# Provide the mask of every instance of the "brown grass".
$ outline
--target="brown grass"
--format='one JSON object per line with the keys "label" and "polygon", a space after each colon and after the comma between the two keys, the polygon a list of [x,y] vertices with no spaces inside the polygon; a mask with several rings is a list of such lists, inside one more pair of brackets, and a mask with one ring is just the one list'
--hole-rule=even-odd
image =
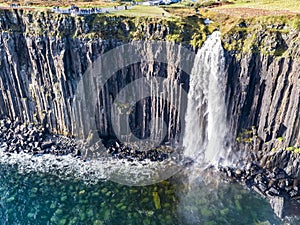
{"label": "brown grass", "polygon": [[174,16],[183,17],[192,16],[196,14],[195,11],[195,9],[191,7],[173,7],[167,6],[169,7],[163,7],[165,11],[166,11],[172,15]]}
{"label": "brown grass", "polygon": [[114,2],[107,1],[101,0],[82,1],[70,0],[61,0],[57,1],[51,0],[15,0],[17,1],[9,0],[0,0],[0,4],[8,5],[12,3],[16,4],[20,4],[22,6],[26,6],[31,5],[29,6],[44,7],[50,7],[57,6],[64,7],[68,7],[73,4],[78,6],[81,7],[97,7],[101,6],[102,7],[118,5],[118,3]]}
{"label": "brown grass", "polygon": [[249,18],[259,16],[269,16],[288,15],[295,15],[299,14],[298,12],[294,12],[287,10],[269,10],[250,8],[215,8],[210,10],[218,13],[225,14],[232,16],[243,18]]}

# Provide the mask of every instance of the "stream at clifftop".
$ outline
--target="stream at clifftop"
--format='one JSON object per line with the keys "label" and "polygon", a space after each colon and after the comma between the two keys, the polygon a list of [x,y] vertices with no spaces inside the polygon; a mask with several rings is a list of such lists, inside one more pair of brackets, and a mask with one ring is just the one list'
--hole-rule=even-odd
{"label": "stream at clifftop", "polygon": [[284,223],[277,219],[268,202],[260,197],[236,184],[230,184],[219,181],[214,174],[208,175],[208,179],[196,179],[189,185],[177,177],[184,176],[179,174],[169,180],[154,185],[137,187],[133,186],[126,186],[105,180],[90,184],[73,177],[50,175],[46,173],[22,173],[18,170],[17,165],[10,165],[0,164],[0,191],[1,195],[0,206],[0,224],[92,224],[96,225],[103,224],[165,224],[203,224],[207,225],[220,224],[267,224],[297,224],[288,222]]}

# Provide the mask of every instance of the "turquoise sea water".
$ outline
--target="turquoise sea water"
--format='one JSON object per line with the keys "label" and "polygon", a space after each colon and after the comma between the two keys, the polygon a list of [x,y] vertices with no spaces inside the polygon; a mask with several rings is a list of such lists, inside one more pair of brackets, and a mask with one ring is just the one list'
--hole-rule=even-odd
{"label": "turquoise sea water", "polygon": [[182,178],[178,175],[168,181],[164,181],[154,185],[137,187],[131,186],[126,186],[109,181],[102,180],[92,184],[88,184],[81,179],[70,176],[66,177],[34,172],[26,173],[20,173],[16,165],[8,165],[0,164],[0,224],[79,224],[89,225],[94,224],[108,224],[112,225],[121,224],[164,224],[203,224],[207,225],[220,224],[269,224],[281,224],[274,214],[267,201],[235,184],[219,183],[214,177],[212,182],[198,179],[187,185],[187,178]]}

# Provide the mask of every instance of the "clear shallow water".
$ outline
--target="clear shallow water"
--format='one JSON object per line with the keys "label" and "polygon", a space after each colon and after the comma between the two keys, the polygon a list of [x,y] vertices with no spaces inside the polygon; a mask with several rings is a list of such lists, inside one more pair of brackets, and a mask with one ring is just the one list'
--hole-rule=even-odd
{"label": "clear shallow water", "polygon": [[188,185],[185,179],[178,178],[162,182],[155,185],[138,187],[130,187],[107,181],[99,181],[94,184],[88,184],[81,179],[69,177],[63,179],[58,176],[35,172],[20,174],[16,166],[0,164],[0,224],[88,224],[163,224],[203,224],[207,225],[218,224],[257,224],[268,221],[272,224],[281,224],[274,214],[268,203],[263,199],[237,185],[212,182],[196,179]]}

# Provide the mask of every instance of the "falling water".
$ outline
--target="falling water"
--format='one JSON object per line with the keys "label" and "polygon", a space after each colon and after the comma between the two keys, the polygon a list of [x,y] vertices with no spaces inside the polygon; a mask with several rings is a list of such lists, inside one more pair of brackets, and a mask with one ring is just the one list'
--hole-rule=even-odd
{"label": "falling water", "polygon": [[[180,204],[179,213],[185,218],[189,218],[189,224],[203,224],[201,216],[194,210],[193,206],[192,199],[199,199],[198,193],[205,193],[205,195],[210,195],[210,193],[216,193],[219,187],[219,181],[218,174],[205,165],[218,164],[224,157],[227,133],[226,118],[225,95],[226,80],[225,79],[225,63],[224,52],[221,43],[220,36],[220,32],[214,32],[206,41],[195,57],[194,65],[190,77],[190,86],[188,96],[187,110],[185,118],[186,124],[183,142],[185,158],[191,158],[194,162],[192,166],[188,167],[186,172],[188,184],[186,192],[180,195]],[[203,191],[199,191],[198,187],[207,186],[207,190]],[[192,208],[188,211],[183,209],[187,208]]]}
{"label": "falling water", "polygon": [[185,118],[186,124],[183,144],[185,148],[185,156],[194,159],[198,162],[208,162],[213,164],[218,163],[225,153],[226,143],[228,132],[226,121],[225,93],[226,79],[224,70],[225,68],[225,63],[224,52],[221,43],[220,36],[220,32],[214,32],[207,40],[197,54],[190,78],[190,88],[188,96],[188,102],[187,113]]}

